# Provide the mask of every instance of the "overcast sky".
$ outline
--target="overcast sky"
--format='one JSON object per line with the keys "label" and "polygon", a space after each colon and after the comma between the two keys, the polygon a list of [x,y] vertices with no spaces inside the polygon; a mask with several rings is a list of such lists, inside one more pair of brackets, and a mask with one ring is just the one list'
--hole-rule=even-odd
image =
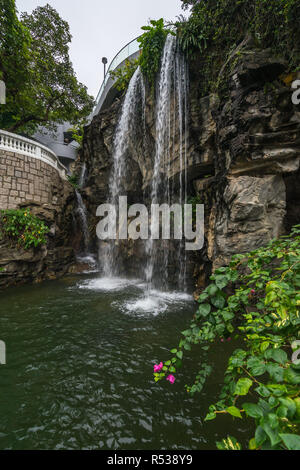
{"label": "overcast sky", "polygon": [[16,0],[17,7],[19,12],[26,11],[30,13],[34,8],[50,3],[69,24],[73,38],[70,48],[70,55],[79,80],[87,86],[90,93],[96,97],[103,78],[103,66],[100,59],[104,56],[108,57],[108,64],[120,49],[141,33],[140,27],[148,23],[148,19],[158,19],[162,17],[168,20],[173,20],[179,15],[183,13],[180,0],[47,0]]}

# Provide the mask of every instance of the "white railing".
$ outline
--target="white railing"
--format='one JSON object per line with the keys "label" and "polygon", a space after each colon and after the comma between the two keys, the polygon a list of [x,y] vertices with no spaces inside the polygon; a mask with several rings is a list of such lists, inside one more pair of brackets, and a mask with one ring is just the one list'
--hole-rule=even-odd
{"label": "white railing", "polygon": [[0,129],[0,150],[4,150],[16,153],[20,155],[25,155],[42,161],[55,168],[59,173],[62,179],[67,179],[67,170],[65,166],[60,162],[57,156],[53,151],[39,143],[24,137],[5,131]]}
{"label": "white railing", "polygon": [[121,49],[116,55],[110,64],[107,70],[106,74],[102,83],[96,99],[94,109],[91,117],[99,112],[99,105],[102,95],[109,80],[111,76],[110,72],[114,70],[123,62],[128,58],[137,53],[140,49],[140,45],[137,40],[140,36],[133,40]]}

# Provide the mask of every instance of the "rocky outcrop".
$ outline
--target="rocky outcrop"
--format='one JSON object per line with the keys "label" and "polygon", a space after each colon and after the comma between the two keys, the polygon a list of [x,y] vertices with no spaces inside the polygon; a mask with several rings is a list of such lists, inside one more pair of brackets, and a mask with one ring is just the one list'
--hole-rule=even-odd
{"label": "rocky outcrop", "polygon": [[[187,155],[188,194],[205,204],[205,248],[189,258],[198,287],[202,286],[213,269],[228,262],[232,254],[247,252],[260,246],[288,231],[293,224],[300,223],[299,182],[300,148],[300,107],[293,104],[291,87],[282,80],[282,76],[288,72],[287,64],[279,58],[272,56],[269,50],[257,50],[247,40],[221,72],[220,81],[226,83],[225,92],[198,99],[201,84],[197,79],[197,61],[193,61],[190,86],[189,133]],[[89,175],[84,196],[92,221],[96,223],[95,212],[97,205],[107,200],[113,138],[121,103],[118,99],[111,108],[96,116],[86,131],[81,157],[77,163],[78,169],[83,161],[87,164]],[[147,189],[153,173],[153,150],[155,146],[154,99],[148,89],[146,104],[146,131],[137,135],[130,149],[128,163],[129,169],[127,181],[131,200],[141,202],[141,197],[147,199]],[[178,156],[179,135],[176,135],[170,163],[170,177],[175,185],[180,171]],[[132,261],[139,259],[131,246],[130,253]]]}
{"label": "rocky outcrop", "polygon": [[[216,143],[215,166],[216,175],[211,187],[213,193],[210,205],[211,209],[208,236],[209,243],[208,252],[213,268],[226,263],[233,254],[247,252],[265,244],[273,238],[279,236],[289,230],[292,225],[300,222],[297,197],[299,193],[300,133],[300,108],[292,104],[292,91],[281,79],[287,65],[277,58],[271,58],[269,51],[250,51],[244,50],[241,59],[228,78],[228,96],[213,111],[216,124]],[[294,183],[293,188],[287,183],[292,179]]]}

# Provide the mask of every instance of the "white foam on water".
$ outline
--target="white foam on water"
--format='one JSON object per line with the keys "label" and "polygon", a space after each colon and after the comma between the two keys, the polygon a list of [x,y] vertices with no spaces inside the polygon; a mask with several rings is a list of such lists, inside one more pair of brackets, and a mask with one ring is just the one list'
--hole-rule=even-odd
{"label": "white foam on water", "polygon": [[170,303],[183,301],[184,302],[189,301],[193,301],[193,296],[185,292],[180,292],[176,291],[172,292],[164,292],[157,290],[151,290],[149,295],[153,295],[165,300],[169,302]]}
{"label": "white foam on water", "polygon": [[98,291],[104,291],[106,292],[124,289],[129,286],[135,285],[137,281],[135,280],[130,280],[121,278],[102,277],[104,278],[96,278],[82,282],[82,283],[78,284],[77,288]]}
{"label": "white foam on water", "polygon": [[152,290],[149,292],[145,291],[142,298],[141,298],[123,303],[120,307],[125,313],[146,314],[150,314],[156,316],[167,311],[169,307],[175,304],[178,306],[182,305],[183,306],[188,302],[193,301],[193,297],[187,293],[179,292],[164,292],[156,290]]}
{"label": "white foam on water", "polygon": [[145,314],[150,314],[155,316],[166,311],[168,307],[166,303],[161,301],[160,299],[149,296],[147,297],[143,297],[136,300],[126,302],[121,305],[121,310],[126,313]]}
{"label": "white foam on water", "polygon": [[76,286],[79,287],[77,288],[97,291],[108,292],[120,290],[120,291],[130,287],[135,287],[141,291],[140,295],[133,294],[135,298],[121,302],[117,301],[113,303],[117,305],[120,310],[127,314],[148,315],[156,316],[168,310],[170,306],[174,305],[183,307],[187,304],[185,303],[193,301],[193,297],[185,292],[164,292],[154,289],[147,291],[147,284],[141,280],[111,277],[103,277],[101,278],[96,278],[84,281]]}

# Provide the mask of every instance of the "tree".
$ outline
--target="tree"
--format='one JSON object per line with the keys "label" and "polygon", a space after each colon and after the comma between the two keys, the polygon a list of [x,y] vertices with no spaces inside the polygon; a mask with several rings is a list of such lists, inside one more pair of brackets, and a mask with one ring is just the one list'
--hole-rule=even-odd
{"label": "tree", "polygon": [[200,1],[202,0],[181,0],[183,4],[182,7],[184,9],[186,9],[190,7],[191,6],[193,6]]}
{"label": "tree", "polygon": [[30,34],[18,19],[14,0],[0,0],[0,79],[5,80],[7,91],[7,104],[0,107],[0,127],[7,128],[13,120],[13,116],[19,105],[19,98],[25,93],[26,85],[30,80],[30,69],[29,67],[30,55],[29,51],[31,40]]}
{"label": "tree", "polygon": [[[92,110],[93,104],[93,98],[88,95],[86,87],[77,80],[69,55],[69,44],[72,38],[68,23],[62,19],[56,10],[48,4],[45,6],[36,8],[31,15],[25,13],[21,14],[20,28],[30,39],[28,43],[29,57],[26,62],[26,73],[24,77],[25,82],[18,92],[11,96],[11,89],[8,82],[7,88],[8,100],[5,119],[0,119],[0,126],[4,127],[13,132],[20,131],[31,133],[40,125],[51,129],[58,123],[68,121],[75,125],[85,120]],[[9,0],[11,4],[15,5],[13,0]],[[18,74],[20,69],[17,67]]]}

